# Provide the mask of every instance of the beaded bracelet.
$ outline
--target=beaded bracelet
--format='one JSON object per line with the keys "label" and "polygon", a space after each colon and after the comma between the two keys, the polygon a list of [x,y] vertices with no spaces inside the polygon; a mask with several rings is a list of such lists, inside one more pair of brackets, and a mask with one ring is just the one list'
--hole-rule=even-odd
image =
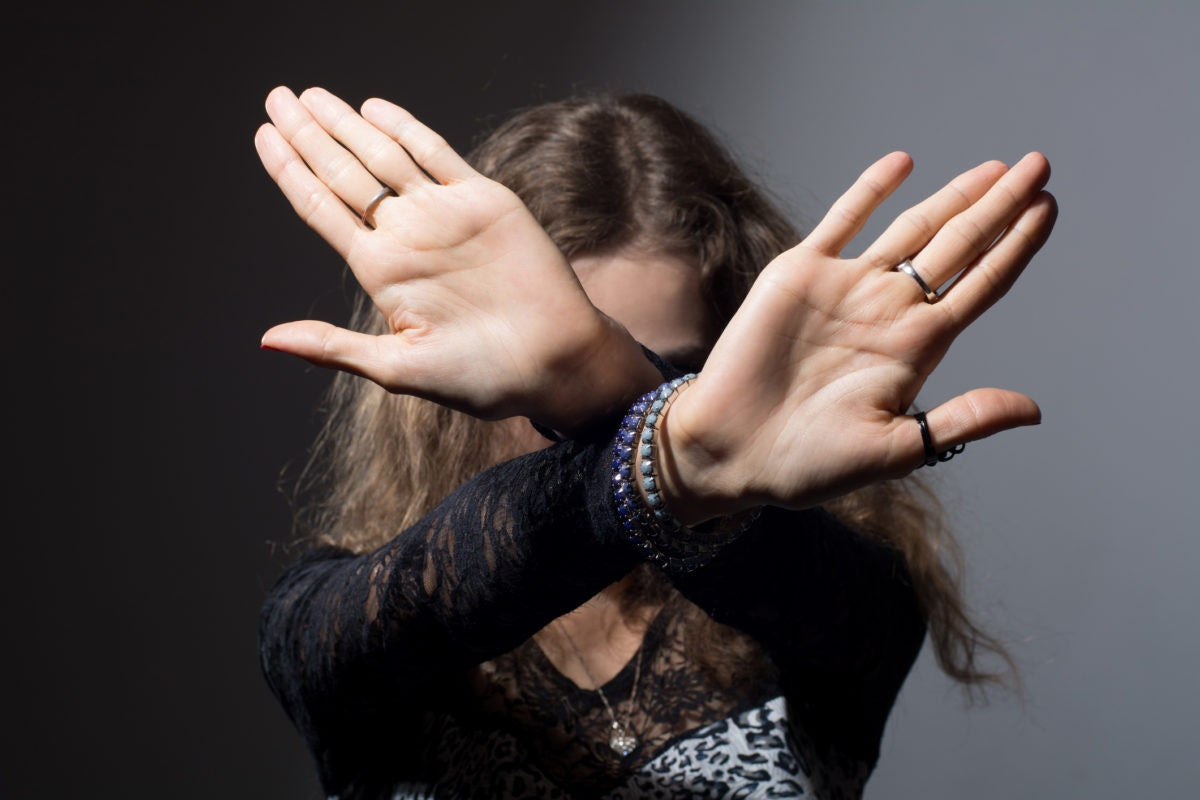
{"label": "beaded bracelet", "polygon": [[[656,390],[642,395],[631,407],[622,422],[613,447],[612,476],[614,499],[623,530],[631,542],[647,557],[668,570],[690,573],[712,559],[721,548],[741,535],[758,516],[758,509],[736,518],[724,518],[691,528],[678,521],[667,508],[659,487],[658,470],[659,434],[666,412],[675,395],[697,378],[694,372],[662,383]],[[639,485],[646,495],[644,502]]]}

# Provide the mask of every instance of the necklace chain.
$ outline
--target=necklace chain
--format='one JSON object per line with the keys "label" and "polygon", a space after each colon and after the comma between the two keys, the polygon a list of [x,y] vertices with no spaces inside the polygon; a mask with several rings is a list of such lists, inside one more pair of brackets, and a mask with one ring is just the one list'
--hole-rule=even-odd
{"label": "necklace chain", "polygon": [[558,627],[572,649],[584,672],[598,694],[612,722],[612,731],[609,742],[610,747],[621,756],[627,756],[637,747],[639,740],[631,731],[630,722],[637,695],[642,657],[642,646],[638,648],[635,664],[635,673],[630,698],[630,712],[623,724],[619,721],[613,708],[599,683],[591,672],[581,652],[561,620],[557,620]]}

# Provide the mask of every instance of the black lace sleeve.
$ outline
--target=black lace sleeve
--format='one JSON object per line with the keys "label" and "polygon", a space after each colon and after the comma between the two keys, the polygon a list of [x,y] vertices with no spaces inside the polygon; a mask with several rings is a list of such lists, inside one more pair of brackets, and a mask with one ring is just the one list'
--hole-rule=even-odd
{"label": "black lace sleeve", "polygon": [[[330,547],[312,552],[282,574],[265,603],[260,622],[261,660],[269,685],[319,759],[357,751],[356,763],[370,762],[363,754],[386,738],[377,735],[381,724],[402,725],[435,700],[439,679],[514,648],[554,618],[574,608],[637,564],[636,552],[619,537],[609,494],[605,444],[563,443],[485,471],[450,496],[421,521],[374,552],[357,556]],[[319,768],[325,780],[346,783],[345,765],[324,762]],[[318,737],[329,730],[363,739],[332,746]]]}
{"label": "black lace sleeve", "polygon": [[[611,442],[599,439],[560,444],[489,469],[452,494],[428,515],[377,550],[360,556],[331,547],[312,551],[283,573],[268,595],[260,621],[260,652],[267,682],[315,755],[324,786],[332,793],[373,782],[372,765],[395,764],[422,750],[420,717],[460,701],[469,668],[514,650],[550,621],[575,608],[635,567],[640,557],[622,533],[611,495]],[[838,749],[874,761],[885,717],[922,640],[924,628],[899,554],[860,536],[820,510],[796,513],[767,508],[749,531],[698,572],[673,578],[681,592],[718,621],[742,630],[756,641],[779,670],[781,687],[806,725]],[[417,780],[425,765],[415,756],[402,773]]]}
{"label": "black lace sleeve", "polygon": [[782,685],[809,730],[823,733],[827,744],[874,763],[886,717],[923,641],[925,627],[902,555],[893,548],[870,539],[843,525],[831,513],[819,508],[796,512],[767,507],[751,530],[723,550],[709,565],[693,574],[675,577],[676,587],[715,619],[744,631],[761,644],[779,669]]}

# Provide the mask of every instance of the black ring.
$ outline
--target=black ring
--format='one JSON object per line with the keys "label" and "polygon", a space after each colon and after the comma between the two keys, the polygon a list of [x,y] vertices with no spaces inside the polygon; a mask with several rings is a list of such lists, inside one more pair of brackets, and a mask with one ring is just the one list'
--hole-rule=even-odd
{"label": "black ring", "polygon": [[965,444],[961,443],[945,451],[942,451],[938,456],[939,462],[945,462],[951,460],[954,456],[963,452],[965,448]]}
{"label": "black ring", "polygon": [[925,453],[925,461],[921,466],[931,467],[943,462],[951,460],[954,456],[963,452],[965,448],[965,443],[957,445],[939,453],[934,448],[930,431],[927,421],[925,412],[916,412],[913,417],[919,425]]}
{"label": "black ring", "polygon": [[933,446],[931,435],[927,421],[925,412],[918,412],[913,415],[919,426],[925,453],[925,460],[923,466],[935,466],[938,462],[938,455]]}

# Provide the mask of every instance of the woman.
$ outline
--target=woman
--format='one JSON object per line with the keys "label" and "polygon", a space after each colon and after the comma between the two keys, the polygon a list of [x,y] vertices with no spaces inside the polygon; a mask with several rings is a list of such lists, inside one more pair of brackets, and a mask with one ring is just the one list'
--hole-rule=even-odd
{"label": "woman", "polygon": [[[965,617],[952,572],[938,560],[933,521],[915,484],[897,480],[979,438],[1039,419],[1034,401],[1013,392],[981,388],[910,417],[914,397],[957,333],[1002,295],[1050,233],[1055,214],[1045,159],[1033,153],[1014,166],[983,163],[904,215],[858,258],[839,254],[912,167],[908,156],[893,153],[870,167],[803,242],[700,126],[661,100],[644,96],[550,104],[518,115],[481,144],[471,167],[403,109],[376,99],[359,113],[325,91],[272,91],[256,143],[265,166],[301,216],[344,256],[369,298],[358,333],[309,320],[268,330],[262,344],[359,377],[339,376],[311,478],[324,497],[312,521],[322,543],[282,576],[263,608],[262,655],[268,681],[314,752],[326,792],[342,797],[484,796],[858,796],[875,761],[885,718],[929,625],[942,666],[964,682],[985,680],[974,654],[996,646]],[[701,365],[698,377],[662,389],[660,409],[638,395]]]}

